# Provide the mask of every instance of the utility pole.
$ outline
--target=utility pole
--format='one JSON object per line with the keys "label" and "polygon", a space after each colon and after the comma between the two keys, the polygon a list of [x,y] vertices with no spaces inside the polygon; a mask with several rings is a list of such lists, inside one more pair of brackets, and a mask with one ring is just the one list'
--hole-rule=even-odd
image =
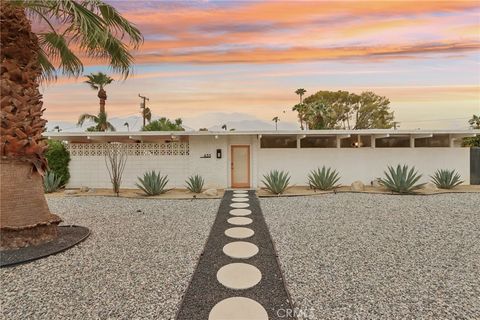
{"label": "utility pole", "polygon": [[143,126],[144,128],[146,124],[145,113],[144,111],[146,107],[146,101],[150,101],[148,100],[150,99],[145,96],[143,96],[139,94],[138,95],[142,100],[140,107],[141,107],[142,111],[143,122]]}

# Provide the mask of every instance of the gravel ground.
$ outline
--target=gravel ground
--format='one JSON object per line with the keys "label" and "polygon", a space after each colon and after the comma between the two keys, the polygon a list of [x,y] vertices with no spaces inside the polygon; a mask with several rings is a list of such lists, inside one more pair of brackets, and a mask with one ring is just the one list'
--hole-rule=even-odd
{"label": "gravel ground", "polygon": [[261,205],[278,252],[289,290],[295,303],[305,315],[298,319],[480,319],[480,194],[449,194],[430,196],[407,196],[352,194],[333,194],[324,196],[262,199]]}
{"label": "gravel ground", "polygon": [[49,198],[50,210],[60,215],[67,223],[83,225],[91,229],[92,233],[86,241],[66,252],[27,264],[1,270],[1,314],[4,319],[172,319],[177,311],[181,298],[187,287],[216,215],[220,200],[144,200],[107,197],[77,197],[65,198]]}

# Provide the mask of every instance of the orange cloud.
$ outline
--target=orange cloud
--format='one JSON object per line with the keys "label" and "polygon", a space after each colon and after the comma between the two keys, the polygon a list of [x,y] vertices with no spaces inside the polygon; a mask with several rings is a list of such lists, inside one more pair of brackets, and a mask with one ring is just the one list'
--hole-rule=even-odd
{"label": "orange cloud", "polygon": [[369,47],[360,46],[356,47],[312,48],[302,48],[298,47],[292,48],[280,49],[257,48],[249,50],[235,50],[223,52],[213,51],[194,52],[181,54],[138,54],[137,61],[141,63],[181,62],[196,63],[272,63],[321,60],[344,59],[367,58],[380,60],[389,59],[408,58],[420,53],[445,53],[473,51],[480,49],[480,42],[458,42],[456,43],[440,43],[409,45],[392,45]]}

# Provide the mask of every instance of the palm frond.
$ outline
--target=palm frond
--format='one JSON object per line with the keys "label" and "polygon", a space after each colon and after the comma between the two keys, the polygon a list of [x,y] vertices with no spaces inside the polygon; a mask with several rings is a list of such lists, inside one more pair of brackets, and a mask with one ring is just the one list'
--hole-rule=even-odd
{"label": "palm frond", "polygon": [[59,63],[59,66],[65,75],[72,75],[77,76],[83,72],[83,65],[81,61],[68,46],[67,41],[64,36],[55,32],[50,32],[46,33],[42,33],[38,34],[39,43],[46,55],[46,56],[50,57],[51,61]]}
{"label": "palm frond", "polygon": [[[136,49],[143,42],[143,38],[139,30],[127,20],[120,15],[116,9],[102,1],[96,0],[83,1],[71,0],[54,1],[50,0],[15,0],[15,4],[24,7],[31,17],[46,22],[53,31],[46,34],[44,44],[45,56],[54,60],[49,64],[54,66],[54,62],[58,62],[59,67],[64,74],[77,77],[82,73],[83,65],[70,48],[77,47],[85,53],[87,57],[107,61],[114,72],[120,73],[124,77],[128,77],[134,59],[129,52],[129,47]],[[54,30],[58,25],[62,27],[62,32]],[[50,74],[47,78],[52,79],[50,66],[49,70]],[[58,22],[54,24],[50,21]]]}
{"label": "palm frond", "polygon": [[99,121],[99,117],[97,117],[97,116],[85,113],[80,116],[77,122],[78,127],[83,125],[85,121],[92,121],[96,123],[100,122]]}

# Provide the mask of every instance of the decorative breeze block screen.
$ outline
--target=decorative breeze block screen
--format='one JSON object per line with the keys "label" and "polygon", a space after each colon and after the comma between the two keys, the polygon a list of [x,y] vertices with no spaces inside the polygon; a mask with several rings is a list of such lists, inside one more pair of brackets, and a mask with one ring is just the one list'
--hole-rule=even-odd
{"label": "decorative breeze block screen", "polygon": [[109,143],[71,143],[66,146],[71,156],[105,156],[107,148],[124,149],[124,151],[129,156],[189,156],[189,142],[171,142],[169,143],[126,143],[122,144],[116,143],[111,144]]}

